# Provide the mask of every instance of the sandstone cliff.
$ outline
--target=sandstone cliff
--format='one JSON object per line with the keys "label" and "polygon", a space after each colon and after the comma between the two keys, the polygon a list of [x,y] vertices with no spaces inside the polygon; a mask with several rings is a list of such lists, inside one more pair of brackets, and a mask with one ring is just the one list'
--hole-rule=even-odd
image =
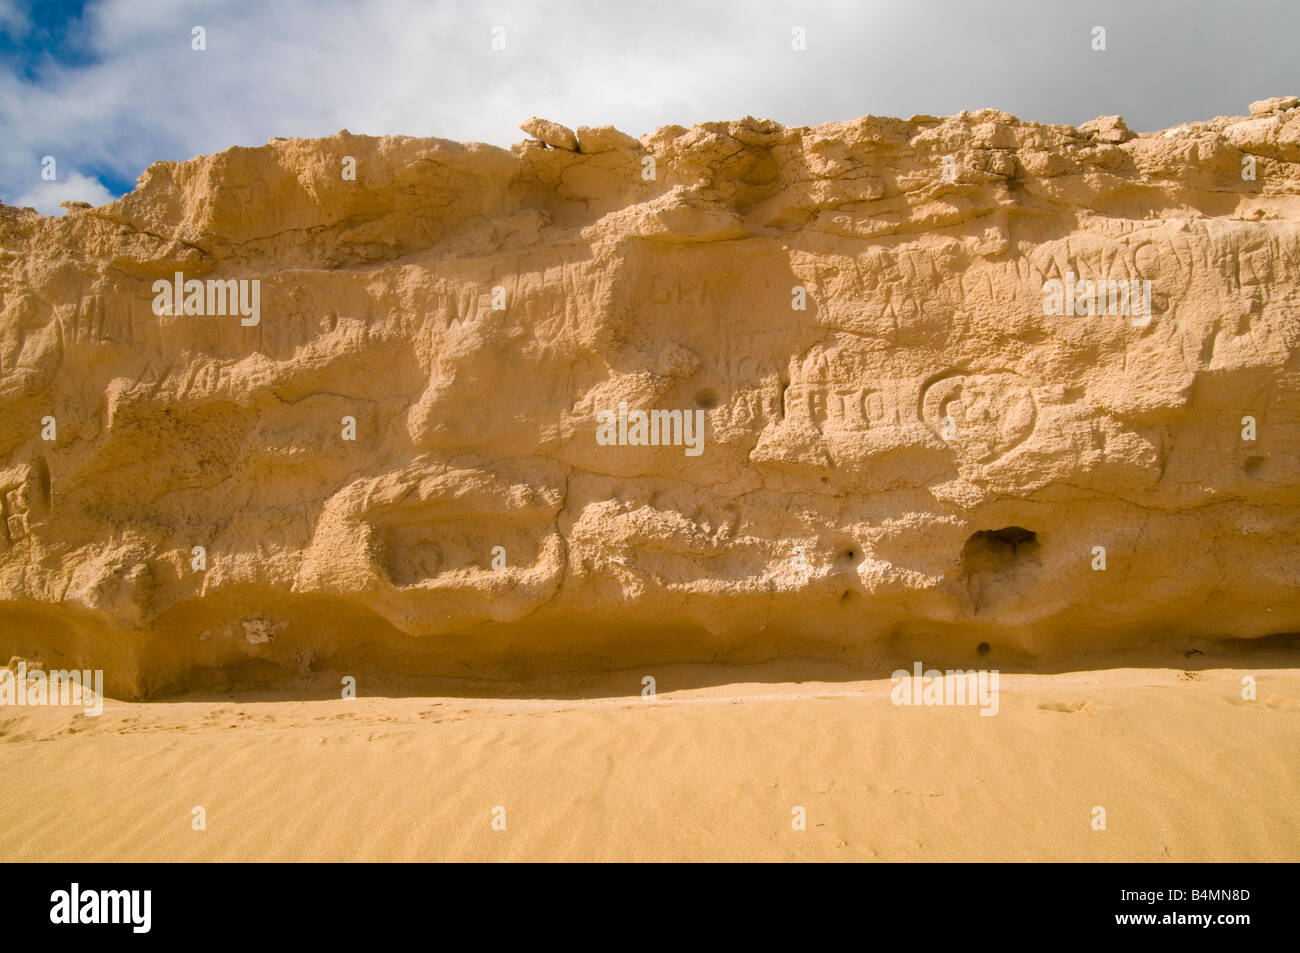
{"label": "sandstone cliff", "polygon": [[[611,128],[570,130],[538,120],[514,149],[401,137],[287,140],[149,168],[132,194],[99,209],[72,205],[63,219],[0,206],[0,657],[105,669],[110,690],[140,695],[221,680],[375,668],[456,675],[799,654],[872,660],[901,656],[1032,665],[1067,653],[1165,643],[1182,647],[1300,630],[1300,107],[1291,97],[1254,104],[1250,118],[1222,118],[1136,136],[1116,116],[1075,127],[1032,124],[995,111],[790,128],[759,120],[664,128],[638,141]],[[259,289],[256,313],[194,314],[158,295],[178,274],[209,289]],[[638,445],[638,410],[704,418],[702,444]]]}

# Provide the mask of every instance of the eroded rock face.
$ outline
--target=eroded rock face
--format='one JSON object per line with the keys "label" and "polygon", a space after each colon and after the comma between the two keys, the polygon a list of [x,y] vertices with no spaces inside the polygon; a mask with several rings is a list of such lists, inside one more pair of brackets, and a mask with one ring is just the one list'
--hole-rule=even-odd
{"label": "eroded rock face", "polygon": [[[238,677],[366,666],[454,675],[717,658],[750,662],[786,652],[871,660],[895,654],[1029,664],[1076,651],[1300,631],[1300,111],[1291,97],[1252,106],[1252,119],[1224,118],[1134,137],[1118,116],[1073,129],[984,112],[786,128],[765,120],[665,128],[640,139],[583,127],[582,151],[347,134],[152,165],[133,194],[100,209],[71,208],[64,219],[0,208],[0,656],[105,669],[110,690],[140,694]],[[157,289],[205,281],[190,310]],[[664,428],[662,445],[642,445],[641,410]]]}

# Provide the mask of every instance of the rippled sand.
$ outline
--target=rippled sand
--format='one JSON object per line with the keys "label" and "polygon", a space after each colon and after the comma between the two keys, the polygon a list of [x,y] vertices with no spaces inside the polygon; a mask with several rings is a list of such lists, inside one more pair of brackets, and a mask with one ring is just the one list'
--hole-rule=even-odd
{"label": "rippled sand", "polygon": [[[641,673],[611,674],[562,691],[519,688],[519,697],[412,694],[412,686],[366,682],[355,701],[264,692],[138,704],[109,701],[98,719],[68,709],[0,708],[0,860],[882,859],[1300,860],[1300,672],[1289,659],[1213,659],[1213,669],[1115,668],[1056,674],[1002,674],[998,715],[981,718],[977,708],[896,707],[887,680],[847,681],[831,670],[790,664],[745,668],[680,667],[657,671],[657,697],[641,698]],[[1241,698],[1246,674],[1257,679],[1257,699]],[[191,829],[197,806],[205,808],[206,830]],[[1093,830],[1096,806],[1105,808],[1106,830]],[[801,806],[807,829],[792,829]]]}

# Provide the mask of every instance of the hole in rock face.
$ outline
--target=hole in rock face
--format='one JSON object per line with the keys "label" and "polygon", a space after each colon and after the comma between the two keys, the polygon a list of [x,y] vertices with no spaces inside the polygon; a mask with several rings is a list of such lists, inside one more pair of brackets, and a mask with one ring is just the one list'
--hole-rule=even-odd
{"label": "hole in rock face", "polygon": [[976,650],[978,655],[983,656],[988,655],[991,650],[991,646],[986,642],[980,642]]}
{"label": "hole in rock face", "polygon": [[988,548],[996,550],[1009,550],[1014,553],[1018,547],[1036,542],[1036,533],[1018,526],[1011,526],[1000,529],[979,531],[973,535],[968,543],[978,540],[984,543]]}
{"label": "hole in rock face", "polygon": [[1257,474],[1265,462],[1265,458],[1261,456],[1253,456],[1246,459],[1244,463],[1243,468],[1246,474],[1252,476]]}
{"label": "hole in rock face", "polygon": [[696,394],[695,401],[697,407],[704,409],[712,409],[718,405],[718,397],[715,391],[711,389],[703,389]]}
{"label": "hole in rock face", "polygon": [[978,531],[968,538],[962,550],[962,566],[968,571],[1005,569],[1021,557],[1037,551],[1038,545],[1036,532],[1018,526],[1010,526],[999,529]]}

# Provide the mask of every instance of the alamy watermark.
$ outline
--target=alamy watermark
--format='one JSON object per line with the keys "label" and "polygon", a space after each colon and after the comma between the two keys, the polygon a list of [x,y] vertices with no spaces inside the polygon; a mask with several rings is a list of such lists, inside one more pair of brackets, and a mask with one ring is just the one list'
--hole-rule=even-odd
{"label": "alamy watermark", "polygon": [[68,890],[56,890],[51,895],[50,923],[58,925],[90,924],[94,925],[111,924],[129,925],[136,934],[149,933],[151,928],[151,890],[98,890],[82,889],[80,883],[73,882]]}
{"label": "alamy watermark", "polygon": [[706,414],[704,410],[628,410],[627,402],[619,402],[617,413],[608,409],[596,411],[597,430],[596,439],[601,446],[684,446],[686,456],[699,456],[703,451]]}
{"label": "alamy watermark", "polygon": [[892,688],[890,695],[893,705],[938,706],[956,706],[979,705],[981,717],[996,715],[999,707],[998,694],[999,670],[923,670],[923,662],[915,661],[912,672],[903,669],[895,670],[891,675]]}
{"label": "alamy watermark", "polygon": [[1151,322],[1151,280],[1110,280],[1076,279],[1074,272],[1067,272],[1064,280],[1051,278],[1041,287],[1044,295],[1043,311],[1044,315],[1107,316],[1127,315],[1132,317],[1134,326],[1143,327]]}
{"label": "alamy watermark", "polygon": [[182,272],[176,272],[173,281],[158,278],[151,287],[154,293],[153,309],[154,315],[241,315],[241,326],[257,326],[260,321],[260,279],[192,279],[186,280]]}
{"label": "alamy watermark", "polygon": [[0,668],[0,705],[82,707],[85,715],[98,717],[103,711],[103,670],[55,670],[48,673],[38,668],[28,672],[26,662],[18,662],[16,673],[8,668]]}

